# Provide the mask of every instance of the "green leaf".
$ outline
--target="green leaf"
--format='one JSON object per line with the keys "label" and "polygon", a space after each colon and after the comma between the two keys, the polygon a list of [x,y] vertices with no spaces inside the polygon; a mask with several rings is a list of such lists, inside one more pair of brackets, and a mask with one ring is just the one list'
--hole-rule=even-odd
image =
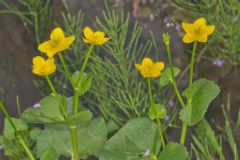
{"label": "green leaf", "polygon": [[79,153],[81,157],[81,158],[85,158],[90,155],[96,156],[98,157],[101,150],[102,150],[105,143],[107,139],[107,130],[105,122],[102,118],[98,118],[91,120],[87,126],[79,129],[78,133],[79,149]]}
{"label": "green leaf", "polygon": [[58,160],[58,155],[55,149],[51,148],[50,148],[46,150],[42,153],[40,160]]}
{"label": "green leaf", "polygon": [[157,118],[155,117],[162,119],[164,119],[167,114],[167,111],[165,107],[161,104],[155,104],[156,111],[157,111],[156,115],[155,115],[153,106],[150,107],[149,114],[149,118],[153,120]]}
{"label": "green leaf", "polygon": [[[219,94],[220,90],[218,86],[212,81],[203,78],[198,80],[193,83],[192,94],[192,98],[190,106],[184,107],[186,108],[181,109],[180,114],[180,119],[184,122],[185,122],[189,125],[194,125],[200,121],[204,116],[211,101]],[[187,90],[186,88],[182,94],[182,95],[186,97],[188,96],[188,87]]]}
{"label": "green leaf", "polygon": [[38,128],[33,128],[29,133],[30,138],[35,141],[36,139],[37,141],[38,136],[41,134],[42,130]]}
{"label": "green leaf", "polygon": [[108,140],[104,147],[103,151],[100,155],[100,160],[128,160],[132,159],[139,160],[147,159],[150,157],[145,157],[143,156],[145,152],[149,149],[152,154],[158,154],[160,147],[159,133],[157,127],[155,123],[149,119],[145,118],[139,118],[128,121],[113,137],[112,137]]}
{"label": "green leaf", "polygon": [[40,108],[29,108],[25,110],[22,114],[21,118],[28,122],[29,123],[38,123],[45,124],[58,122],[64,120],[58,106],[59,104],[55,97],[51,96],[47,96],[40,101]]}
{"label": "green leaf", "polygon": [[92,119],[92,114],[89,110],[86,110],[78,112],[76,115],[71,116],[67,119],[67,123],[70,125],[82,125],[86,123],[87,122]]}
{"label": "green leaf", "polygon": [[[4,137],[8,139],[8,140],[12,140],[15,139],[15,132],[8,120],[5,117],[5,120],[3,132]],[[11,119],[15,125],[17,130],[20,131],[27,130],[28,128],[27,124],[22,120],[21,119],[11,118]]]}
{"label": "green leaf", "polygon": [[[165,86],[170,82],[172,78],[171,74],[171,70],[169,67],[167,68],[163,71],[161,77],[160,75],[159,83],[160,87],[164,87]],[[173,67],[174,77],[175,75],[175,77],[179,75],[180,71],[181,70],[176,67]]]}
{"label": "green leaf", "polygon": [[164,149],[160,152],[159,156],[159,160],[186,160],[188,155],[188,153],[186,149],[183,145],[177,143],[169,142]]}
{"label": "green leaf", "polygon": [[84,74],[80,76],[80,80],[78,84],[76,84],[78,80],[78,78],[80,74],[80,73],[81,72],[77,71],[75,72],[74,72],[72,77],[73,81],[76,85],[76,87],[78,91],[79,96],[83,94],[88,91],[91,86],[93,75],[92,73],[88,74],[84,73]]}
{"label": "green leaf", "polygon": [[[47,150],[51,148],[55,150],[58,156],[62,155],[68,157],[70,157],[73,153],[70,132],[69,128],[65,127],[51,125],[50,127],[48,124],[39,136],[38,135],[36,147],[37,157],[39,157],[43,154],[45,150]],[[98,153],[101,149],[106,140],[107,136],[107,132],[106,127],[104,120],[100,118],[97,118],[92,120],[87,124],[85,126],[81,126],[78,130],[79,155],[83,158],[84,158],[90,155],[95,155],[96,157]]]}

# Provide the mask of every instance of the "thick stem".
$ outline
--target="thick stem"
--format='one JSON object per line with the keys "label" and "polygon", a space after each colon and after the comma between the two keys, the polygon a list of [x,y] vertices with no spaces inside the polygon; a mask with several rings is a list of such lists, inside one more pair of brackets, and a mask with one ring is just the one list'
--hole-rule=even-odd
{"label": "thick stem", "polygon": [[186,133],[187,129],[187,125],[186,122],[183,122],[182,127],[181,137],[180,140],[180,144],[184,145],[185,141]]}
{"label": "thick stem", "polygon": [[35,159],[32,153],[31,152],[31,151],[22,137],[21,133],[18,131],[14,123],[10,117],[1,100],[0,103],[0,107],[4,115],[7,119],[14,130],[16,135],[16,137],[19,141],[20,143],[23,147],[28,156],[29,156],[30,160],[35,160]]}
{"label": "thick stem", "polygon": [[45,76],[46,80],[47,80],[48,84],[52,91],[54,95],[54,97],[56,97],[59,103],[59,106],[61,111],[64,118],[65,120],[68,116],[63,105],[62,104],[58,94],[55,89],[49,77],[47,76]]}
{"label": "thick stem", "polygon": [[76,91],[74,91],[73,104],[73,115],[76,115],[78,113],[79,105],[79,99],[78,92]]}
{"label": "thick stem", "polygon": [[[191,59],[190,68],[189,81],[189,85],[188,94],[187,103],[186,107],[190,107],[192,99],[192,85],[193,73],[194,67],[195,57],[197,45],[197,41],[195,41],[193,47]],[[180,144],[183,144],[184,146],[185,140],[187,129],[187,124],[185,121],[182,126],[182,131],[180,140]]]}
{"label": "thick stem", "polygon": [[72,142],[73,152],[73,160],[79,160],[78,149],[78,142],[77,131],[78,131],[76,126],[72,127],[70,127],[71,135]]}
{"label": "thick stem", "polygon": [[157,111],[154,100],[153,99],[151,88],[151,78],[148,78],[148,87],[149,95],[151,103],[151,107],[153,107],[154,112],[157,124],[159,131],[161,142],[164,149],[165,147],[165,143],[164,138],[162,134],[161,123],[160,119],[157,117]]}

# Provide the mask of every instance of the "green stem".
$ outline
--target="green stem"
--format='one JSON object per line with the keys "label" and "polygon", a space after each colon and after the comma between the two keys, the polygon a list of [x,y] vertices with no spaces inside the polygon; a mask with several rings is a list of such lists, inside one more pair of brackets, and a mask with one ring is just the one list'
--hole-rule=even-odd
{"label": "green stem", "polygon": [[34,156],[32,155],[31,151],[22,137],[20,133],[18,136],[18,139],[21,144],[25,150],[30,159],[31,160],[35,160]]}
{"label": "green stem", "polygon": [[78,92],[76,91],[74,91],[73,104],[73,113],[75,116],[78,112],[79,106],[79,99]]}
{"label": "green stem", "polygon": [[184,145],[185,141],[186,133],[187,129],[187,125],[186,122],[183,122],[182,127],[181,137],[180,140],[180,144]]}
{"label": "green stem", "polygon": [[73,152],[73,160],[79,160],[78,149],[78,142],[77,131],[78,131],[76,126],[72,127],[70,127],[71,135],[72,142]]}
{"label": "green stem", "polygon": [[81,77],[85,70],[87,63],[89,59],[94,46],[95,45],[91,45],[89,48],[86,56],[83,64],[81,69],[80,74],[77,81],[76,85],[79,84]]}
{"label": "green stem", "polygon": [[47,80],[48,84],[52,91],[54,95],[54,97],[56,97],[59,103],[59,106],[65,120],[68,116],[65,110],[63,105],[62,104],[58,94],[55,89],[49,77],[47,76],[45,76],[46,80]]}
{"label": "green stem", "polygon": [[157,124],[159,131],[161,142],[164,149],[165,147],[165,143],[164,138],[162,134],[161,123],[160,119],[157,117],[157,111],[154,100],[153,99],[151,88],[151,78],[148,78],[148,87],[149,95],[151,103],[151,107],[153,107],[154,112]]}
{"label": "green stem", "polygon": [[[195,41],[193,47],[190,66],[189,82],[188,96],[187,101],[187,106],[185,107],[190,107],[192,99],[192,85],[193,73],[194,67],[195,57],[197,45],[197,41]],[[185,140],[187,129],[187,124],[185,121],[182,126],[182,131],[180,140],[180,144],[183,144],[184,146]]]}
{"label": "green stem", "polygon": [[70,69],[68,69],[63,57],[61,52],[58,53],[59,57],[59,58],[63,66],[65,73],[64,73],[68,79],[74,89],[74,84],[72,78],[71,79],[71,74],[69,70]]}
{"label": "green stem", "polygon": [[178,99],[183,108],[185,107],[185,103],[184,103],[179,91],[178,87],[177,86],[176,80],[174,74],[173,65],[171,55],[170,46],[168,43],[166,46],[167,50],[169,63],[171,72],[171,82],[172,84]]}
{"label": "green stem", "polygon": [[197,41],[195,41],[194,44],[192,52],[191,62],[190,66],[190,70],[189,83],[188,98],[188,106],[190,102],[191,104],[192,89],[192,85],[193,73],[194,67],[195,57],[197,45]]}
{"label": "green stem", "polygon": [[35,160],[34,156],[32,155],[31,151],[22,137],[21,133],[18,131],[14,123],[10,117],[1,100],[0,103],[0,107],[4,115],[7,119],[14,130],[16,134],[16,136],[19,141],[23,147],[28,156],[29,156],[30,160]]}

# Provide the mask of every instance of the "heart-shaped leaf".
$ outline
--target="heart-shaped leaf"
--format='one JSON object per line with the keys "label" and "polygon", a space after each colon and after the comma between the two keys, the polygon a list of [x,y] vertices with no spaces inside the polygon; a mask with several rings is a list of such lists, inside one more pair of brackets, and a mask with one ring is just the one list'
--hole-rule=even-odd
{"label": "heart-shaped leaf", "polygon": [[[159,134],[158,129],[155,123],[149,119],[145,118],[138,118],[129,121],[112,137],[108,140],[105,146],[103,151],[100,155],[100,160],[131,160],[129,159],[140,160],[147,159],[151,158],[151,156],[157,155],[160,149],[160,145]],[[150,153],[146,155],[146,152]]]}
{"label": "heart-shaped leaf", "polygon": [[188,153],[186,149],[183,145],[177,143],[169,142],[164,149],[160,152],[159,156],[159,160],[186,160],[188,155]]}
{"label": "heart-shaped leaf", "polygon": [[28,122],[29,123],[39,123],[44,124],[53,123],[61,121],[64,121],[64,119],[59,109],[59,104],[56,98],[52,96],[47,96],[40,101],[40,107],[38,108],[34,108],[32,107],[27,109],[22,113],[21,118]]}
{"label": "heart-shaped leaf", "polygon": [[[37,157],[41,157],[42,154],[47,150],[51,148],[55,150],[58,156],[64,155],[63,156],[69,157],[73,155],[73,151],[71,142],[71,138],[70,129],[66,127],[60,126],[51,125],[47,125],[40,135],[38,136],[37,141],[36,149]],[[81,158],[85,158],[90,155],[98,156],[98,154],[101,150],[103,145],[105,142],[107,138],[107,131],[106,126],[104,120],[100,118],[97,118],[90,121],[84,126],[79,126],[78,133],[78,142],[79,146],[78,151]]]}
{"label": "heart-shaped leaf", "polygon": [[[192,97],[191,104],[188,106],[180,110],[180,119],[184,122],[185,122],[189,125],[194,125],[200,121],[204,116],[206,112],[209,105],[215,97],[219,94],[220,90],[218,86],[212,81],[211,81],[204,78],[198,80],[193,83],[192,93]],[[182,95],[186,97],[188,96],[188,87],[187,90],[186,88],[182,94]]]}

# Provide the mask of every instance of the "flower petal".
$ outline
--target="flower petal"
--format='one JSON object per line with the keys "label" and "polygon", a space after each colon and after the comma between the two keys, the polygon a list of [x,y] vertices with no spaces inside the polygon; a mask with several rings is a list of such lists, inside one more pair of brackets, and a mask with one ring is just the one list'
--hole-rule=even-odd
{"label": "flower petal", "polygon": [[68,48],[69,48],[69,47],[75,39],[75,36],[71,36],[64,38],[61,42],[57,48],[57,52],[63,51],[64,50]]}
{"label": "flower petal", "polygon": [[215,25],[208,25],[210,26],[206,26],[205,31],[206,34],[208,35],[212,34],[215,29]]}
{"label": "flower petal", "polygon": [[162,73],[158,70],[153,70],[151,74],[151,77],[154,78],[159,77],[161,74]]}
{"label": "flower petal", "polygon": [[142,66],[138,64],[135,64],[136,69],[140,71],[142,70]]}
{"label": "flower petal", "polygon": [[149,58],[144,58],[142,62],[142,66],[144,67],[148,66],[146,67],[150,66],[153,66],[153,63],[151,59]]}
{"label": "flower petal", "polygon": [[194,26],[198,28],[204,28],[206,25],[206,19],[204,18],[199,18],[194,22]]}
{"label": "flower petal", "polygon": [[62,29],[60,28],[56,28],[51,32],[50,39],[53,40],[60,40],[64,38],[64,34]]}
{"label": "flower petal", "polygon": [[182,27],[186,33],[193,33],[194,27],[194,25],[193,24],[185,23],[183,21],[182,26]]}
{"label": "flower petal", "polygon": [[155,63],[154,64],[154,70],[156,70],[160,72],[161,71],[164,69],[164,63],[162,62],[157,62]]}
{"label": "flower petal", "polygon": [[203,35],[196,37],[196,40],[199,42],[203,42],[203,43],[207,42],[208,35],[207,34],[203,34]]}
{"label": "flower petal", "polygon": [[194,38],[196,37],[191,34],[186,34],[183,38],[183,42],[186,43],[191,43],[197,39]]}
{"label": "flower petal", "polygon": [[84,30],[84,34],[85,38],[91,40],[94,34],[91,28],[89,27],[85,27]]}
{"label": "flower petal", "polygon": [[103,38],[104,38],[105,34],[104,32],[98,31],[94,33],[94,37]]}
{"label": "flower petal", "polygon": [[52,48],[51,41],[48,41],[44,42],[38,45],[38,50],[44,53],[46,53],[50,50],[52,50]]}
{"label": "flower petal", "polygon": [[40,56],[35,56],[37,57],[34,57],[32,61],[33,63],[33,65],[44,64],[45,62],[44,58]]}

